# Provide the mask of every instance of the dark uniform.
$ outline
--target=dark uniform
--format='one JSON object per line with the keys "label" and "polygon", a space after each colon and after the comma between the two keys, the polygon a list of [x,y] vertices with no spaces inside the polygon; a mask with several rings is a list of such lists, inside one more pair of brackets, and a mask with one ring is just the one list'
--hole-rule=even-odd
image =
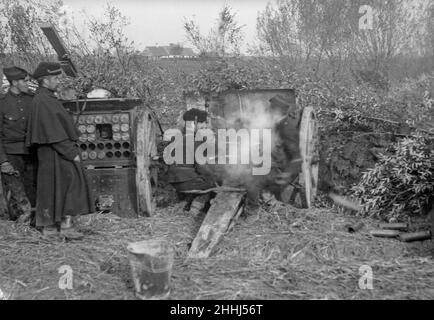
{"label": "dark uniform", "polygon": [[[2,180],[5,194],[7,199],[9,215],[12,221],[23,215],[30,216],[31,212],[31,206],[35,204],[35,180],[36,167],[34,163],[33,158],[25,144],[25,139],[28,120],[31,107],[32,96],[24,93],[16,94],[9,90],[8,93],[0,98],[0,163],[9,162],[15,170],[15,174],[2,173]],[[21,77],[22,80],[28,75],[24,70],[17,68],[9,68],[4,70],[7,78],[17,80],[9,72]]]}
{"label": "dark uniform", "polygon": [[302,164],[299,143],[299,132],[301,117],[301,113],[297,113],[286,100],[278,95],[270,100],[270,109],[272,113],[282,115],[282,117],[274,126],[272,134],[272,140],[275,144],[271,154],[271,170],[269,174],[264,176],[257,176],[251,177],[243,182],[247,189],[249,201],[253,204],[257,204],[257,200],[262,190],[266,190],[272,192],[277,199],[281,200],[281,194],[288,185],[292,183],[297,184],[297,179],[302,170],[301,165]]}
{"label": "dark uniform", "polygon": [[[289,183],[299,184],[297,180],[300,173],[302,172],[299,134],[301,117],[301,113],[298,113],[285,101],[276,96],[276,97],[270,100],[270,107],[272,111],[279,110],[285,112],[285,117],[276,123],[273,132],[276,144],[272,152],[272,165],[267,187],[280,201],[281,193]],[[277,183],[281,174],[285,174],[286,183],[283,184]]]}
{"label": "dark uniform", "polygon": [[[190,164],[192,165],[185,164],[186,160],[186,150],[185,148],[183,153],[184,159],[184,164],[177,164],[170,166],[168,172],[169,182],[176,190],[181,198],[185,195],[181,193],[186,191],[207,190],[215,187],[215,181],[211,175],[204,175],[203,173],[207,171],[204,166],[199,166],[196,164]],[[187,208],[190,207],[190,212],[197,213],[205,206],[209,199],[209,195],[202,195],[200,196],[188,194],[186,197],[187,203]],[[183,114],[183,120],[185,121],[206,122],[207,118],[207,112],[196,109],[192,109]],[[186,137],[184,134],[184,142],[183,147],[186,148]],[[195,142],[195,150],[200,143],[201,142]]]}
{"label": "dark uniform", "polygon": [[[38,159],[36,222],[36,227],[48,227],[60,224],[65,216],[75,216],[92,212],[92,203],[82,164],[73,160],[79,155],[79,151],[75,144],[78,138],[72,117],[58,100],[53,92],[46,88],[40,88],[33,99],[32,108],[28,129],[27,144],[36,146]],[[34,77],[61,74],[60,65],[55,63],[41,63],[35,72]]]}
{"label": "dark uniform", "polygon": [[[169,177],[169,181],[175,188],[178,192],[196,190],[204,190],[209,189],[215,187],[215,184],[210,180],[201,175],[197,169],[198,166],[195,164],[190,164],[192,165],[185,164],[186,160],[186,152],[185,148],[183,153],[184,159],[184,164],[176,164],[169,167],[168,173]],[[195,109],[191,109],[184,113],[183,118],[184,121],[194,121],[204,123],[207,119],[207,112],[201,110]],[[186,148],[186,137],[184,134],[184,142],[183,147]],[[195,142],[195,149],[201,142]]]}

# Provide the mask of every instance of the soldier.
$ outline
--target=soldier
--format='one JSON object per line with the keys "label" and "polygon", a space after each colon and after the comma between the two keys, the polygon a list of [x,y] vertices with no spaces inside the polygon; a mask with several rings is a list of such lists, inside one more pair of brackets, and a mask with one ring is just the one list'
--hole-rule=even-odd
{"label": "soldier", "polygon": [[75,144],[78,138],[71,115],[67,113],[63,106],[56,97],[55,93],[59,85],[59,77],[62,73],[60,63],[41,62],[36,69],[33,76],[39,82],[39,89],[33,100],[27,139],[27,145],[35,145],[37,150],[38,164],[36,218],[36,227],[41,228],[44,235],[59,235],[71,239],[77,239],[83,236],[75,231],[68,223],[74,216],[90,213],[92,207],[91,200],[83,169],[80,162],[79,151]]}
{"label": "soldier", "polygon": [[298,182],[298,177],[302,170],[301,166],[302,162],[300,150],[299,134],[302,112],[297,112],[284,98],[277,95],[270,102],[270,109],[274,114],[282,116],[274,127],[274,137],[275,145],[272,152],[272,166],[267,188],[275,195],[278,200],[282,200],[282,193],[290,183],[299,187]]}
{"label": "soldier", "polygon": [[298,184],[297,180],[300,173],[302,164],[299,143],[299,132],[301,117],[301,113],[296,112],[285,98],[278,95],[269,100],[270,104],[270,112],[275,116],[277,120],[273,128],[273,134],[272,139],[274,143],[271,156],[272,160],[271,171],[268,175],[252,177],[249,181],[244,182],[248,191],[248,199],[250,204],[254,207],[259,204],[258,200],[262,190],[266,190],[272,193],[278,200],[282,200],[282,193],[289,184]]}
{"label": "soldier", "polygon": [[[199,190],[206,190],[215,187],[215,182],[211,174],[205,175],[204,173],[210,170],[206,170],[206,166],[199,166],[196,164],[185,164],[186,149],[183,154],[184,158],[184,164],[177,164],[170,166],[168,172],[169,182],[176,190],[181,198],[183,198],[183,192]],[[194,133],[196,133],[198,129],[204,129],[206,126],[207,116],[207,112],[197,109],[191,109],[184,113],[183,118],[184,122],[195,123]],[[209,195],[204,195],[198,196],[189,194],[186,198],[187,204],[186,208],[193,214],[198,214],[203,208],[209,200]],[[184,136],[184,147],[186,146],[185,139],[188,137]]]}
{"label": "soldier", "polygon": [[292,109],[290,104],[278,95],[270,100],[270,108],[273,113],[281,116],[281,117],[274,127],[275,143],[274,149],[272,155],[274,165],[272,171],[274,173],[279,173],[289,182],[293,182],[298,176],[301,171],[301,160],[299,136],[300,125],[302,113],[298,113]]}
{"label": "soldier", "polygon": [[32,97],[29,93],[29,75],[26,70],[16,67],[3,68],[3,72],[10,85],[8,92],[5,96],[0,97],[0,158],[2,178],[5,193],[7,200],[10,220],[19,220],[23,222],[27,221],[31,215],[31,207],[35,205],[35,180],[34,163],[25,142],[28,118],[31,108]]}

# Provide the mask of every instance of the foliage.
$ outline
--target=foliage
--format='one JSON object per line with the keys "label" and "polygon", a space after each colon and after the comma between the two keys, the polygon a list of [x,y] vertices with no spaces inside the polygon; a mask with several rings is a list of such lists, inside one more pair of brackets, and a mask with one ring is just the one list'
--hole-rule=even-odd
{"label": "foliage", "polygon": [[287,0],[285,1],[278,1],[276,7],[269,4],[265,11],[258,15],[257,24],[258,37],[261,41],[261,49],[280,56],[289,56],[294,63],[303,61],[307,62],[314,60],[319,64],[325,55],[332,55],[333,51],[342,50],[347,50],[348,40],[350,33],[350,22],[353,17],[352,10],[355,6],[353,2],[349,2],[340,0],[328,1],[313,1]]}
{"label": "foliage", "polygon": [[426,20],[427,21],[426,26],[427,30],[426,34],[427,34],[425,39],[428,50],[431,54],[432,55],[434,55],[434,3],[432,2],[431,2],[428,8],[427,12],[428,12]]}
{"label": "foliage", "polygon": [[35,67],[37,62],[53,53],[51,47],[44,41],[45,37],[42,33],[39,27],[38,23],[51,23],[57,26],[62,15],[61,9],[62,5],[62,1],[53,0],[49,1],[35,0],[20,1],[16,0],[0,0],[0,26],[2,31],[0,37],[0,59],[6,64],[12,63],[21,65],[26,68],[30,69]]}
{"label": "foliage", "polygon": [[364,207],[364,211],[366,215],[384,218],[402,218],[409,214],[419,215],[425,213],[429,206],[434,188],[434,151],[428,147],[427,142],[423,137],[404,139],[391,146],[392,155],[383,155],[374,168],[367,171],[363,176],[359,184],[353,188],[354,195],[360,199]]}
{"label": "foliage", "polygon": [[216,60],[204,61],[202,67],[199,71],[188,78],[187,85],[185,89],[186,92],[192,92],[200,94],[218,93],[233,89],[245,89],[250,88],[254,85],[253,82],[260,81],[256,76],[255,70],[247,68],[239,60],[217,59]]}
{"label": "foliage", "polygon": [[[388,1],[384,0],[355,0],[351,1],[341,0],[278,0],[275,5],[269,4],[265,10],[259,14],[257,21],[257,30],[259,42],[258,51],[262,53],[288,57],[293,64],[303,64],[306,68],[310,68],[316,74],[328,74],[339,75],[350,70],[368,72],[378,78],[387,78],[392,66],[393,58],[401,54],[410,53],[416,55],[427,46],[424,39],[430,37],[430,19],[427,1],[416,2],[409,0]],[[358,12],[363,5],[369,5],[373,10],[372,15],[373,21],[372,30],[360,30],[359,21],[363,15]]]}
{"label": "foliage", "polygon": [[236,20],[236,15],[228,5],[226,5],[220,10],[216,26],[206,35],[201,34],[200,29],[196,22],[192,19],[184,21],[184,29],[188,39],[195,48],[199,51],[201,56],[219,56],[221,57],[239,55],[240,53],[240,48],[243,39],[242,26],[240,26]]}
{"label": "foliage", "polygon": [[388,109],[389,114],[395,115],[399,115],[411,125],[422,129],[429,130],[433,129],[433,125],[432,122],[434,114],[432,99],[434,98],[434,74],[421,74],[418,78],[412,79],[406,79],[392,86],[387,98],[390,106]]}
{"label": "foliage", "polygon": [[104,63],[108,62],[103,58],[113,58],[106,54],[114,54],[117,59],[111,59],[113,64],[113,62],[120,66],[121,75],[125,75],[130,66],[131,55],[134,51],[134,43],[129,41],[125,34],[125,29],[129,24],[128,18],[122,14],[120,10],[113,5],[107,4],[105,8],[103,19],[95,19],[93,18],[88,20],[89,32],[96,48],[93,55],[102,56],[103,59],[98,59]]}

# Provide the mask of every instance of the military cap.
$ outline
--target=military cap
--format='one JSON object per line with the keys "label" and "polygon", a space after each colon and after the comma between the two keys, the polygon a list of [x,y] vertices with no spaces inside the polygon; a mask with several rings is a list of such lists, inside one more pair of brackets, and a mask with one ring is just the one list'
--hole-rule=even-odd
{"label": "military cap", "polygon": [[3,68],[3,72],[5,76],[8,81],[19,80],[24,79],[28,76],[28,72],[25,70],[21,68],[14,66],[11,67]]}
{"label": "military cap", "polygon": [[198,109],[194,108],[185,112],[183,116],[183,120],[186,121],[195,121],[195,120],[197,116],[197,121],[200,123],[206,122],[208,113],[205,111]]}
{"label": "military cap", "polygon": [[54,62],[41,62],[34,71],[33,76],[36,79],[46,76],[51,76],[58,75],[62,73],[62,71],[60,63]]}

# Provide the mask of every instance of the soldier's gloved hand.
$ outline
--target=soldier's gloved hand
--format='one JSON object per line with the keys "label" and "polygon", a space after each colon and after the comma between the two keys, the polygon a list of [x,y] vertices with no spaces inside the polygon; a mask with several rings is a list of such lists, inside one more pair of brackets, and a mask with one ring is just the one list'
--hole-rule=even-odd
{"label": "soldier's gloved hand", "polygon": [[80,162],[81,161],[79,156],[77,155],[73,160],[76,162]]}
{"label": "soldier's gloved hand", "polygon": [[10,175],[15,173],[15,170],[12,165],[8,162],[3,162],[5,163],[2,163],[0,167],[1,167],[1,173],[7,174],[11,174]]}

